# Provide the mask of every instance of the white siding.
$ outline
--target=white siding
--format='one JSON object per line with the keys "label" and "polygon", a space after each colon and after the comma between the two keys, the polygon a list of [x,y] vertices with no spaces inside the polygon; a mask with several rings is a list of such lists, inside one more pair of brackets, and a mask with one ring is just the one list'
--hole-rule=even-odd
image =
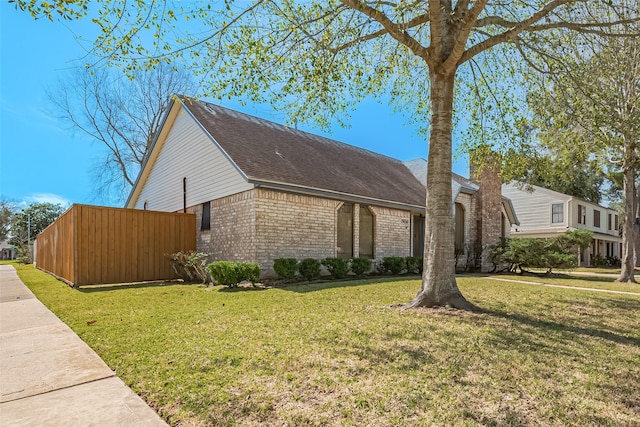
{"label": "white siding", "polygon": [[187,207],[192,206],[248,190],[253,188],[217,146],[199,126],[191,116],[181,109],[164,143],[155,147],[154,150],[160,150],[154,163],[146,166],[151,168],[146,180],[137,184],[143,186],[134,207],[142,210],[146,201],[148,210],[177,211],[183,209],[183,177],[187,178]]}
{"label": "white siding", "polygon": [[[570,211],[572,207],[569,202],[572,197],[566,195],[542,188],[536,186],[532,192],[519,189],[510,184],[504,184],[502,187],[502,194],[511,200],[518,218],[520,222],[520,226],[513,225],[512,230],[512,236],[518,232],[543,231],[549,232],[557,230],[566,230],[569,225],[569,218],[578,215]],[[563,204],[563,221],[560,223],[552,223],[552,204]]]}
{"label": "white siding", "polygon": [[[597,233],[607,234],[613,236],[618,237],[619,235],[618,231],[615,227],[615,217],[619,214],[615,210],[577,199],[573,199],[572,202],[574,213],[572,217],[571,227],[590,230]],[[578,224],[578,205],[584,206],[586,209],[586,224]],[[600,226],[595,228],[594,224],[595,210],[600,211]],[[608,216],[612,214],[612,229],[608,229]]]}

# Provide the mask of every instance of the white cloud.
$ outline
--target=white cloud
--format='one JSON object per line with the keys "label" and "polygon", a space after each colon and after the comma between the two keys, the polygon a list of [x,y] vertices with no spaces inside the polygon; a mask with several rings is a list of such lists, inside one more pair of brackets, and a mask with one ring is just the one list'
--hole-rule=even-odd
{"label": "white cloud", "polygon": [[35,193],[25,198],[26,201],[32,203],[48,203],[59,204],[63,206],[63,207],[67,207],[71,205],[71,202],[67,199],[61,196],[55,194],[49,193]]}

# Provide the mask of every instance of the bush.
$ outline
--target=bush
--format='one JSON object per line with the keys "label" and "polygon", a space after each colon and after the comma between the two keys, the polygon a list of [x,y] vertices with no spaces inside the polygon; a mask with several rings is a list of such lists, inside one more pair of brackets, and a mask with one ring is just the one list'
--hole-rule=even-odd
{"label": "bush", "polygon": [[236,286],[243,281],[249,281],[253,284],[259,280],[260,272],[260,267],[258,263],[223,261],[216,261],[208,265],[211,275],[217,284],[232,287]]}
{"label": "bush", "polygon": [[512,270],[519,269],[524,273],[529,268],[545,268],[547,273],[551,273],[553,268],[574,268],[577,264],[576,248],[574,247],[565,245],[565,241],[563,236],[552,238],[517,238],[509,239],[508,248],[501,256],[503,262],[509,264]]}
{"label": "bush", "polygon": [[297,271],[298,263],[295,258],[279,258],[274,260],[274,264],[273,267],[275,272],[280,278],[289,280],[295,277]]}
{"label": "bush", "polygon": [[357,276],[362,276],[366,273],[370,271],[372,266],[372,261],[367,258],[358,257],[360,258],[355,258],[351,260],[351,271]]}
{"label": "bush", "polygon": [[615,256],[608,256],[606,257],[608,266],[613,267],[621,267],[621,259]]}
{"label": "bush", "polygon": [[349,260],[341,258],[325,258],[321,263],[326,267],[330,274],[332,279],[342,279],[348,276],[349,270]]}
{"label": "bush", "polygon": [[381,264],[382,273],[386,273],[388,272],[394,275],[398,275],[404,271],[406,267],[406,263],[405,258],[401,257],[384,257]]}
{"label": "bush", "polygon": [[198,253],[194,251],[189,251],[183,252],[179,252],[167,255],[171,263],[173,269],[177,276],[188,282],[198,281],[202,283],[207,283],[212,281],[207,269],[207,254],[202,253]]}
{"label": "bush", "polygon": [[316,279],[320,276],[320,263],[317,259],[307,258],[301,261],[298,266],[298,270],[301,276],[306,280],[310,281]]}
{"label": "bush", "polygon": [[17,262],[21,264],[32,264],[33,262],[32,253],[29,246],[27,245],[22,245],[18,247],[16,252],[17,256]]}
{"label": "bush", "polygon": [[419,257],[416,257],[410,256],[405,258],[406,268],[407,272],[411,274],[422,274],[423,268],[423,258]]}
{"label": "bush", "polygon": [[591,266],[596,267],[605,267],[608,265],[607,261],[605,257],[599,254],[592,256],[590,262]]}

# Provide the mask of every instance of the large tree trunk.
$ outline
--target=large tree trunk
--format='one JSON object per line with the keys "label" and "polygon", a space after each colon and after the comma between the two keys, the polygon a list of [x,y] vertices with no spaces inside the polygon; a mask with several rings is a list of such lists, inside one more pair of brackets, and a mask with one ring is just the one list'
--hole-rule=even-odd
{"label": "large tree trunk", "polygon": [[421,289],[415,298],[409,303],[407,307],[421,307],[448,306],[464,309],[474,308],[462,295],[457,286],[455,276],[454,249],[454,230],[451,180],[452,176],[452,118],[455,70],[451,75],[442,75],[431,71],[431,94],[432,112],[430,140],[428,158],[424,263],[424,268]]}
{"label": "large tree trunk", "polygon": [[624,219],[622,239],[622,265],[621,273],[617,281],[622,282],[635,282],[635,253],[636,215],[634,169],[627,165],[623,165],[623,188],[624,210]]}
{"label": "large tree trunk", "polygon": [[[635,212],[635,218],[634,227],[635,231],[634,238],[634,244],[635,254],[634,252],[635,260],[635,267],[640,267],[640,184],[635,187],[635,197],[634,201],[635,207],[634,206]],[[637,173],[637,170],[634,172]]]}

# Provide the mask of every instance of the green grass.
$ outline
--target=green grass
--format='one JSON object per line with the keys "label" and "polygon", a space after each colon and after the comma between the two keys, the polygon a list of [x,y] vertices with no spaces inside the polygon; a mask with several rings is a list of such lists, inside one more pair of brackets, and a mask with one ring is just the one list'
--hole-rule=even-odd
{"label": "green grass", "polygon": [[319,284],[267,290],[236,290],[179,284],[74,290],[29,266],[17,266],[21,278],[43,302],[82,337],[120,377],[156,409],[171,425],[393,426],[462,425],[515,426],[527,425],[634,426],[640,423],[640,297],[500,282],[477,277],[459,278],[459,284],[466,297],[484,310],[481,314],[442,309],[401,310],[390,305],[410,300],[420,287],[417,280],[377,280]]}
{"label": "green grass", "polygon": [[568,274],[555,273],[549,276],[526,275],[512,274],[501,274],[490,276],[488,278],[495,278],[499,280],[504,280],[523,281],[566,286],[588,288],[619,291],[640,293],[640,284],[636,283],[622,283],[616,282],[614,278],[591,276],[580,276]]}

